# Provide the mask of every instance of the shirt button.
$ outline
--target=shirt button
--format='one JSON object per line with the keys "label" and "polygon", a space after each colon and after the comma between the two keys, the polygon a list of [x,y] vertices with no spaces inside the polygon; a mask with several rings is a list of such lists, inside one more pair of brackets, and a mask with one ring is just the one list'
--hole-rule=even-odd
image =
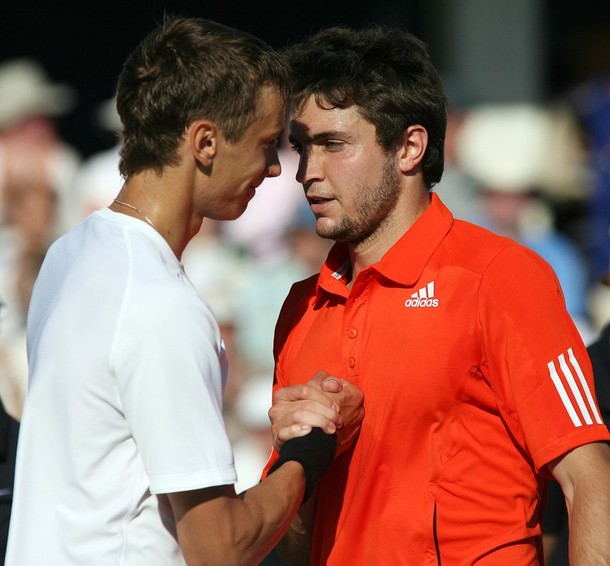
{"label": "shirt button", "polygon": [[352,357],[351,356],[348,360],[348,365],[351,369],[352,368],[355,366],[355,359]]}
{"label": "shirt button", "polygon": [[357,335],[357,330],[355,329],[350,329],[348,335],[351,338],[355,338]]}

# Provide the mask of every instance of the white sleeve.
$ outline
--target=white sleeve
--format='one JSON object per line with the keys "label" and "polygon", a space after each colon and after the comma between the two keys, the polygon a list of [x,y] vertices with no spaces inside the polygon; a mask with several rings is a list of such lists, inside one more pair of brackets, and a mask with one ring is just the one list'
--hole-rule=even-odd
{"label": "white sleeve", "polygon": [[199,297],[188,289],[186,281],[175,281],[176,285],[141,285],[128,292],[118,326],[112,362],[118,395],[149,480],[151,493],[168,493],[236,482],[233,456],[222,416],[222,408],[224,352],[218,327],[209,309]]}

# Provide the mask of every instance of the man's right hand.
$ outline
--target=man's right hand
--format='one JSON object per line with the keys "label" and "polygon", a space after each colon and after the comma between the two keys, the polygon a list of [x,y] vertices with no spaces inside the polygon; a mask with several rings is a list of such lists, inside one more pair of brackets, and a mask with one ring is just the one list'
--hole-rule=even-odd
{"label": "man's right hand", "polygon": [[284,442],[292,438],[308,434],[313,427],[318,427],[328,434],[337,433],[337,455],[349,448],[358,434],[364,414],[362,391],[350,382],[330,375],[324,371],[318,371],[307,383],[277,389],[273,396],[273,405],[269,412],[272,427],[274,448],[279,452]]}
{"label": "man's right hand", "polygon": [[[365,410],[363,405],[364,399],[363,392],[356,386],[350,382],[345,380],[332,377],[328,377],[319,381],[321,389],[330,396],[340,408],[341,420],[341,425],[337,431],[337,443],[336,456],[350,448],[358,435],[365,414]],[[313,382],[317,384],[314,377],[309,383]]]}

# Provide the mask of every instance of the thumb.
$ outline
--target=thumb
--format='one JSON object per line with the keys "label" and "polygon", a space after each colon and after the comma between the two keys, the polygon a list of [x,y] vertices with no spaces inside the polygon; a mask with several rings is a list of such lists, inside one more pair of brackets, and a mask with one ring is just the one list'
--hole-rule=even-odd
{"label": "thumb", "polygon": [[341,391],[343,387],[342,383],[337,379],[332,377],[328,377],[321,382],[321,387],[323,391],[331,393],[337,393]]}

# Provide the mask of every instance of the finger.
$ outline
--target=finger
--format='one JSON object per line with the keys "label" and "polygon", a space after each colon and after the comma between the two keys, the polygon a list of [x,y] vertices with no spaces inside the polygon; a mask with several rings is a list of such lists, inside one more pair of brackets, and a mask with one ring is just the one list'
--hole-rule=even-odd
{"label": "finger", "polygon": [[293,426],[283,427],[273,434],[273,447],[279,452],[285,442],[291,439],[307,435],[312,429],[312,427],[305,425],[291,425]]}
{"label": "finger", "polygon": [[321,383],[330,377],[329,373],[323,370],[318,370],[307,382],[307,384],[317,389],[321,389]]}
{"label": "finger", "polygon": [[297,385],[276,389],[273,395],[273,405],[308,400],[317,402],[338,412],[338,407],[334,401],[327,394],[320,390],[307,384]]}
{"label": "finger", "polygon": [[313,427],[307,425],[296,424],[281,428],[277,435],[277,436],[283,443],[293,438],[304,436],[310,432]]}
{"label": "finger", "polygon": [[322,390],[326,392],[333,393],[337,393],[341,391],[343,387],[342,383],[337,378],[329,377],[322,380],[321,385]]}
{"label": "finger", "polygon": [[273,424],[285,418],[289,424],[300,422],[304,424],[311,424],[314,426],[319,426],[318,421],[314,422],[305,421],[302,419],[319,419],[331,421],[337,424],[342,418],[338,406],[329,407],[315,401],[297,401],[289,403],[279,403],[274,405],[269,409],[268,414],[271,423]]}
{"label": "finger", "polygon": [[322,406],[318,405],[312,409],[301,406],[289,412],[281,414],[274,411],[270,411],[270,419],[274,430],[293,425],[305,425],[315,427],[320,427],[328,433],[333,433],[340,424],[342,425],[343,421],[340,414],[329,410]]}

